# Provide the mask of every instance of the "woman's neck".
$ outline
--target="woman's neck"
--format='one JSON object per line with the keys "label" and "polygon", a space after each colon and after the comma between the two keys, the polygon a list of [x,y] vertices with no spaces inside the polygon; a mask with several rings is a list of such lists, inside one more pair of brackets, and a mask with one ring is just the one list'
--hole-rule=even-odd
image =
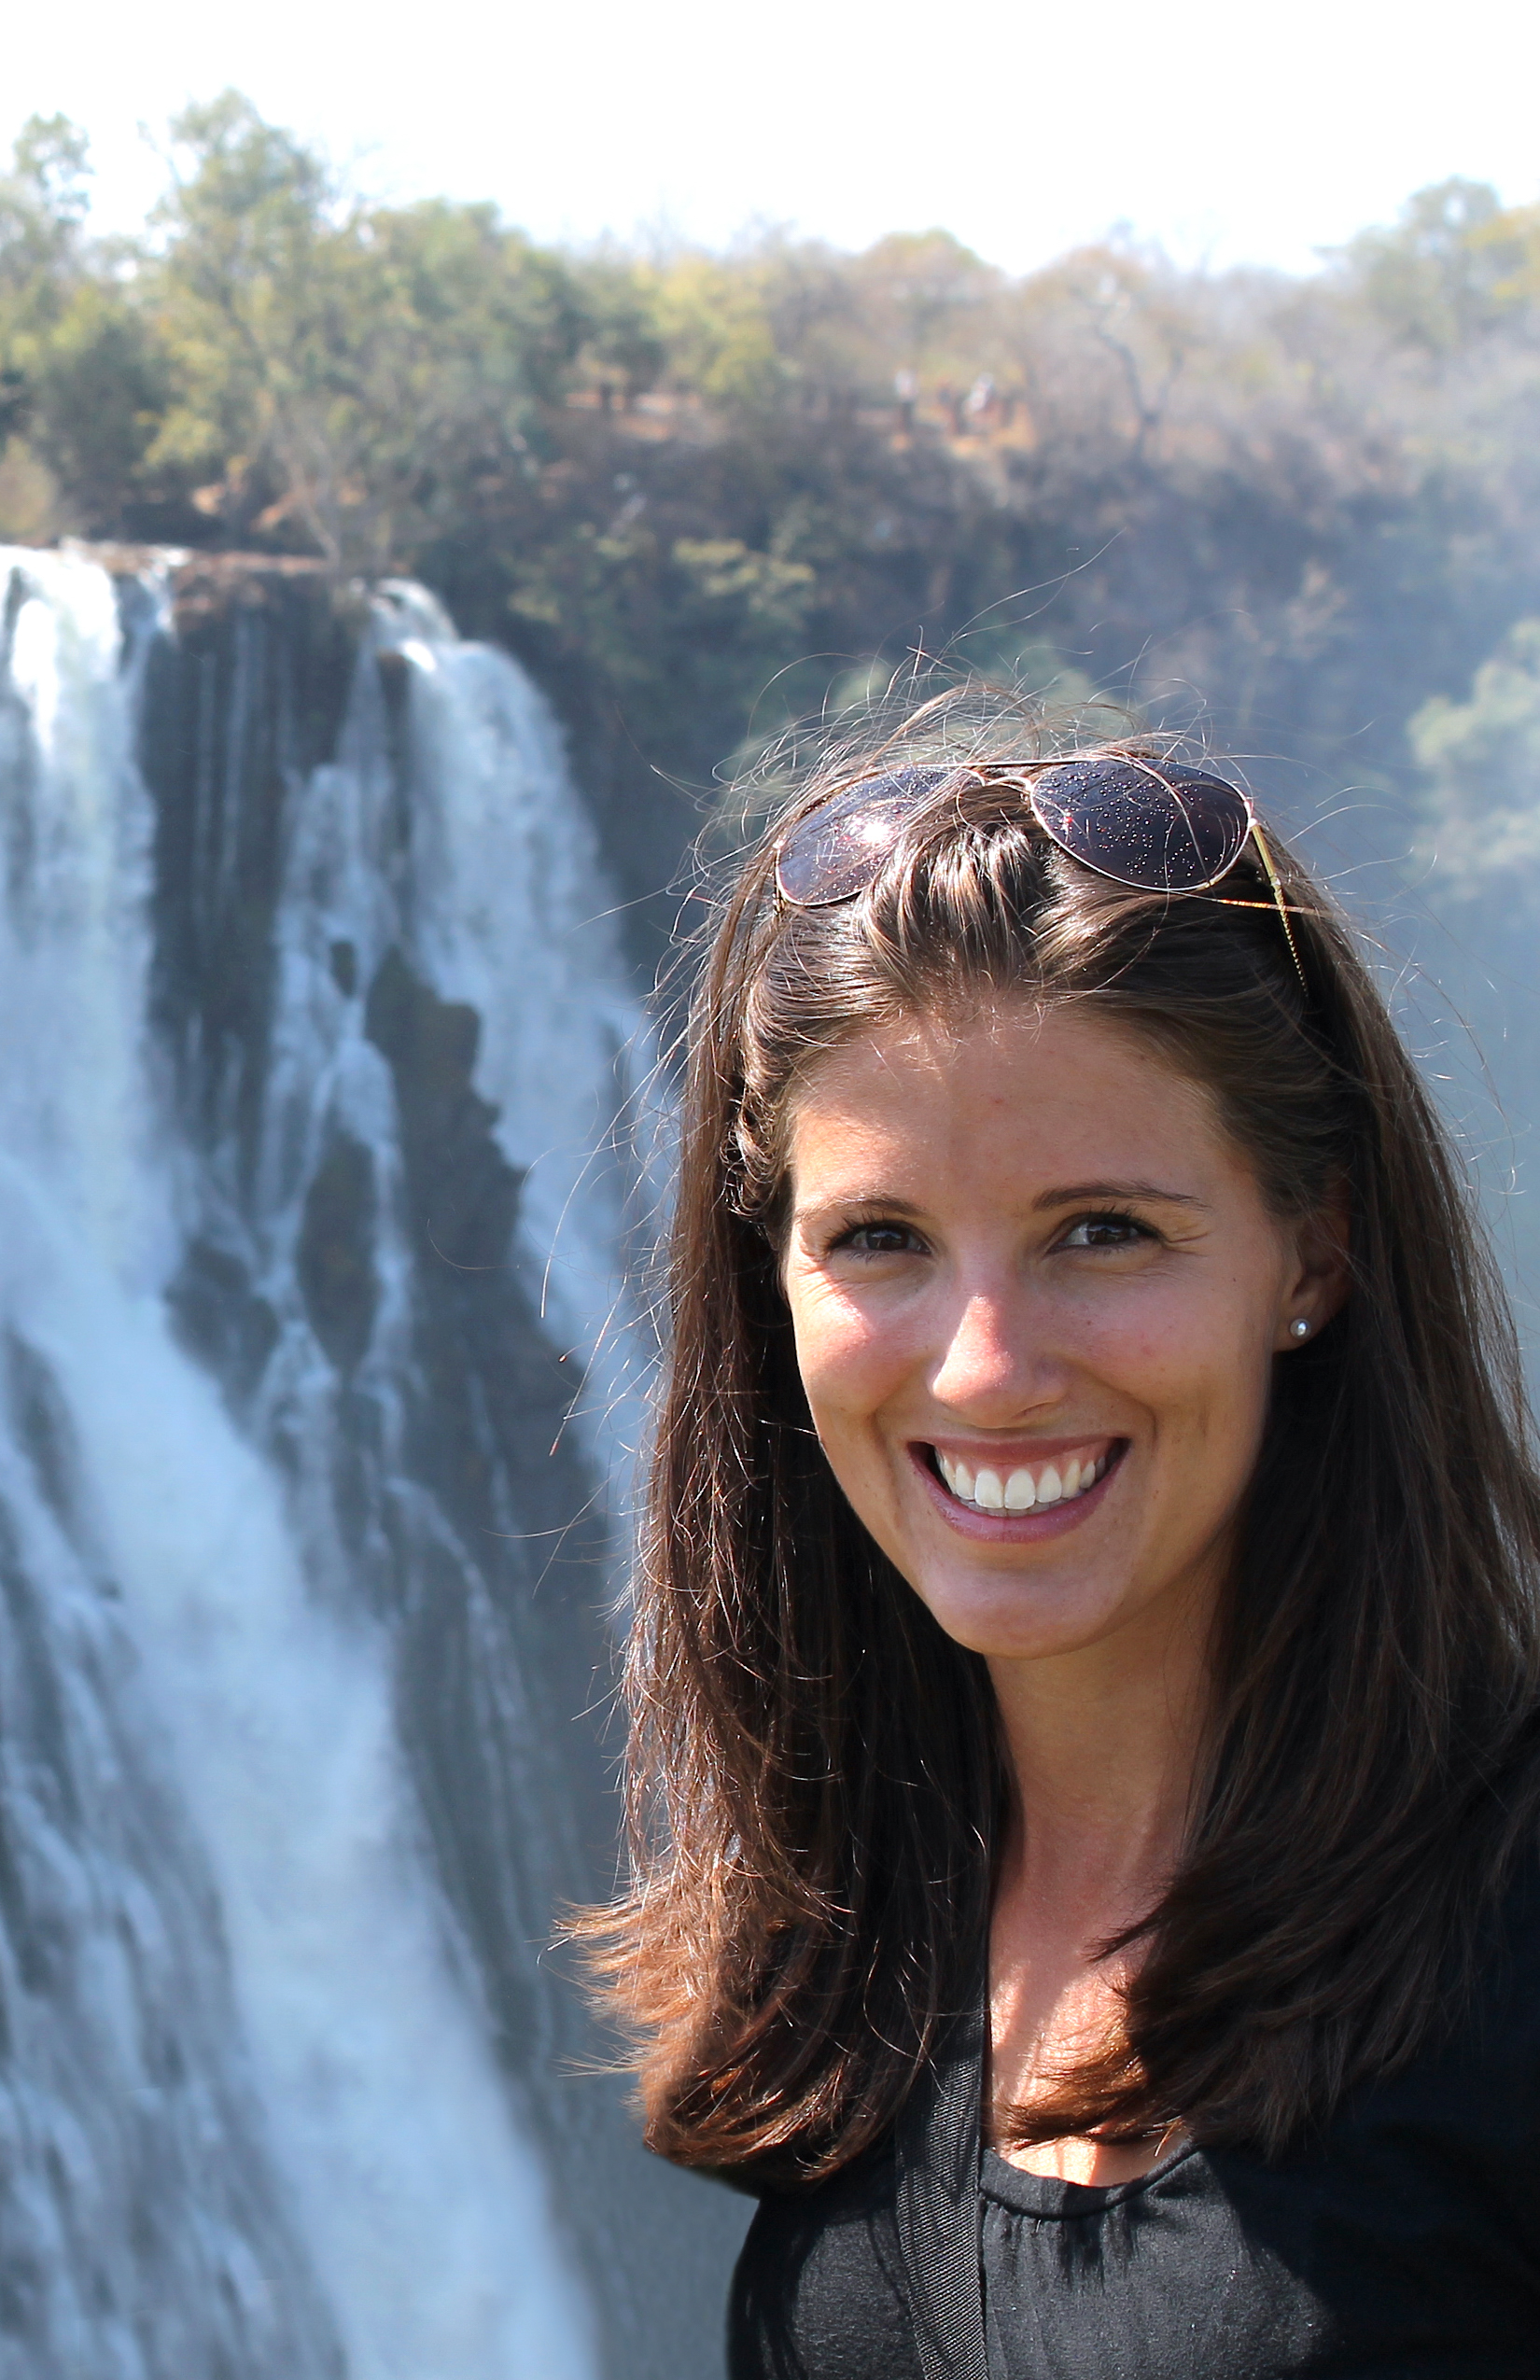
{"label": "woman's neck", "polygon": [[[1204,1631],[1177,1631],[1155,1660],[1114,1645],[1061,1660],[991,1664],[1015,1791],[999,1866],[989,1951],[988,2138],[1009,2140],[1012,2107],[1031,2103],[1120,2031],[1123,1988],[1138,1961],[1139,1946],[1103,1957],[1106,1945],[1146,1915],[1158,1899],[1181,1854],[1209,1693]],[[1060,2138],[1004,2151],[1029,2170],[1088,2184],[1129,2179],[1159,2158],[1163,2143],[1114,2145],[1093,2139]]]}
{"label": "woman's neck", "polygon": [[1061,1659],[990,1664],[1015,1793],[1013,1818],[1002,1851],[1001,1883],[1020,1908],[1052,1920],[1052,1931],[1073,1930],[1082,1916],[1097,1939],[1136,1919],[1161,1890],[1178,1855],[1185,1827],[1210,1693],[1207,1625],[1167,1628],[1157,1646],[1110,1642]]}

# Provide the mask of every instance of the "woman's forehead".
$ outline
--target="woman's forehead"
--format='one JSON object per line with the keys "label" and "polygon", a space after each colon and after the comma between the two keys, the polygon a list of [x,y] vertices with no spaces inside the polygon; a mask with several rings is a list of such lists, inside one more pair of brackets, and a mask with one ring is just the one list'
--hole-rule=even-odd
{"label": "woman's forehead", "polygon": [[799,1106],[828,1104],[870,1096],[887,1082],[950,1084],[984,1073],[990,1080],[1027,1083],[1061,1072],[1153,1082],[1201,1101],[1206,1095],[1139,1022],[1085,1000],[1049,1001],[1008,994],[932,1012],[905,1014],[855,1029],[809,1061],[799,1076],[794,1096]]}
{"label": "woman's forehead", "polygon": [[1163,1175],[1229,1168],[1237,1159],[1209,1096],[1135,1029],[1083,1006],[1043,1007],[1018,1002],[980,1011],[968,1018],[910,1018],[849,1037],[811,1070],[792,1106],[788,1151],[793,1176],[903,1170],[934,1177],[967,1170],[1027,1178],[1059,1173],[1072,1162],[1086,1178],[1149,1178],[1153,1165]]}

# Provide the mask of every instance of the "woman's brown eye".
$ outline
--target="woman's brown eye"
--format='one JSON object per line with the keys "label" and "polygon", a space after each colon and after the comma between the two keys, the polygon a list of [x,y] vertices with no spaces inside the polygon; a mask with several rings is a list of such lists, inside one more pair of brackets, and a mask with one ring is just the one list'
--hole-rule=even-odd
{"label": "woman's brown eye", "polygon": [[1147,1227],[1130,1217],[1112,1215],[1083,1218],[1069,1229],[1063,1243],[1067,1247],[1085,1249],[1126,1247],[1151,1236]]}
{"label": "woman's brown eye", "polygon": [[859,1226],[837,1244],[860,1254],[881,1255],[903,1252],[914,1244],[914,1235],[907,1227],[895,1225],[876,1224]]}

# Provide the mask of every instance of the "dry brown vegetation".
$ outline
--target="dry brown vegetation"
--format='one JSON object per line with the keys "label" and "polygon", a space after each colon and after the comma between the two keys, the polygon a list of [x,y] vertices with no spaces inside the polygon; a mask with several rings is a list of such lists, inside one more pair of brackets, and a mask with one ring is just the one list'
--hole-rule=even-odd
{"label": "dry brown vegetation", "polygon": [[[1474,673],[1540,601],[1540,211],[1504,211],[1479,185],[1435,189],[1308,278],[1183,273],[1136,246],[1099,246],[1012,280],[939,232],[889,238],[861,257],[773,237],[730,256],[542,251],[482,206],[377,207],[348,198],[319,160],[231,94],[179,121],[166,199],[137,245],[108,250],[89,238],[85,144],[62,120],[32,124],[0,193],[0,531],[35,540],[68,534],[312,555],[343,577],[413,570],[443,591],[464,626],[523,652],[564,708],[628,892],[651,889],[722,762],[762,731],[925,651],[1073,697],[1096,685],[1167,719],[1200,719],[1294,816],[1351,782],[1350,853],[1413,840],[1404,806],[1421,784],[1407,722],[1433,697],[1465,704]],[[1447,721],[1435,763],[1449,773],[1463,746]]]}

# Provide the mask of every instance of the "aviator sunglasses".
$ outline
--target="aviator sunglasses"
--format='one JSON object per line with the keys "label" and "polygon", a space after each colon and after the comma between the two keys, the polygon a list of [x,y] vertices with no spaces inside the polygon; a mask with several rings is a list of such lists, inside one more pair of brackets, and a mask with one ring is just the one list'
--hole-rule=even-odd
{"label": "aviator sunglasses", "polygon": [[1308,988],[1280,878],[1253,805],[1239,788],[1200,771],[1106,755],[1057,763],[1001,763],[959,766],[911,766],[857,780],[808,813],[790,831],[777,854],[775,877],[781,898],[796,908],[819,908],[851,900],[875,880],[912,819],[947,784],[1017,782],[1037,824],[1057,847],[1100,876],[1139,890],[1174,894],[1209,892],[1227,876],[1253,843],[1271,890],[1271,903],[1235,902],[1233,905],[1276,907],[1302,988]]}

